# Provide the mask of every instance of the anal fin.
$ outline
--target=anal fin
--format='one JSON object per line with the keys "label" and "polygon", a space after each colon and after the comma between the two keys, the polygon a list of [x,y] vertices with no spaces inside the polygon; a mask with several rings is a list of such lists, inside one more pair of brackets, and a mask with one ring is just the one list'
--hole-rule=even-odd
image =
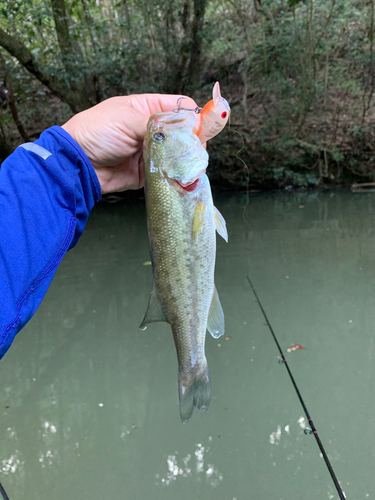
{"label": "anal fin", "polygon": [[224,314],[216,288],[214,285],[214,289],[213,293],[209,312],[208,317],[207,325],[207,329],[214,338],[218,338],[224,334],[225,329]]}

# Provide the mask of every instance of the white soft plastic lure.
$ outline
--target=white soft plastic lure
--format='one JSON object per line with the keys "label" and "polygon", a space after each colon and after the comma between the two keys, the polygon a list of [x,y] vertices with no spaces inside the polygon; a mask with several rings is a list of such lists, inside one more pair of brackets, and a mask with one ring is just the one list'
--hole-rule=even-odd
{"label": "white soft plastic lure", "polygon": [[201,142],[204,143],[221,132],[225,126],[230,116],[230,107],[227,101],[221,95],[219,82],[216,82],[213,89],[213,99],[208,102],[203,108],[200,114],[201,118],[201,123],[197,134]]}

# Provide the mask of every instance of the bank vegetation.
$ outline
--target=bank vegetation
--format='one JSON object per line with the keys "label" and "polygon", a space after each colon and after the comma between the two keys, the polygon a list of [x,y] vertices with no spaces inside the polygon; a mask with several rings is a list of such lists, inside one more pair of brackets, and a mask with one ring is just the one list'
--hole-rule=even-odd
{"label": "bank vegetation", "polygon": [[0,0],[0,155],[3,160],[20,142],[36,139],[46,127],[62,123],[73,114],[114,95],[149,92],[188,93],[202,106],[210,98],[214,82],[219,81],[232,110],[230,127],[209,143],[210,163],[209,173],[213,183],[225,189],[261,189],[290,186],[323,186],[375,180],[375,135],[374,2],[370,0],[178,0]]}

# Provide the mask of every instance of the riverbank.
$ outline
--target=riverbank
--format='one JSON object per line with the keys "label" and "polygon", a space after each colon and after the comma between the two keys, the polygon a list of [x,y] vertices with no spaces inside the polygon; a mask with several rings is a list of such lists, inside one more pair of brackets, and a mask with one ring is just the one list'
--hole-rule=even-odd
{"label": "riverbank", "polygon": [[[336,92],[315,103],[312,110],[308,113],[301,130],[289,109],[280,109],[282,102],[276,94],[263,93],[256,87],[252,88],[243,100],[244,87],[234,74],[229,78],[222,78],[222,95],[226,97],[232,108],[231,121],[224,131],[207,144],[210,161],[208,172],[212,186],[219,191],[250,191],[297,188],[330,188],[338,186],[349,188],[354,183],[373,182],[375,173],[375,114],[372,107],[364,118],[360,108],[361,96],[346,93],[341,96]],[[28,108],[23,114],[25,103],[20,101],[19,105],[24,127],[30,140],[35,140],[43,130],[55,124],[62,124],[72,116],[70,108],[50,93],[45,93],[38,104]],[[1,129],[0,133],[0,156],[1,162],[23,141],[6,107],[0,110]],[[213,84],[208,84],[195,94],[196,101],[202,106],[209,98]]]}

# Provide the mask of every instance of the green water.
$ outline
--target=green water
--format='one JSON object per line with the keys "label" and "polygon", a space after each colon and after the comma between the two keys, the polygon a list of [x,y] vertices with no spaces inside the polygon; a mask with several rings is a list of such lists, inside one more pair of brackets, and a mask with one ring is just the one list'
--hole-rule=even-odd
{"label": "green water", "polygon": [[149,259],[145,214],[143,205],[99,205],[94,210],[86,230],[77,247],[67,254],[41,307],[0,363],[0,479],[11,500],[102,500],[150,499],[155,500],[308,500],[339,498],[313,436],[304,434],[304,414],[284,366],[277,361],[278,351],[244,275],[249,273],[284,351],[295,342],[307,349],[285,354],[347,498],[357,500],[375,497],[375,355],[375,194],[336,193],[253,195],[243,221],[244,196],[216,196],[216,204],[228,223],[229,244],[218,238],[216,283],[225,314],[227,339],[207,338],[206,351],[211,373],[213,398],[208,412],[195,412],[187,426],[180,423],[177,387],[177,360],[169,324],[152,324],[145,332],[138,329],[146,308],[151,285],[151,267],[143,265]]}

